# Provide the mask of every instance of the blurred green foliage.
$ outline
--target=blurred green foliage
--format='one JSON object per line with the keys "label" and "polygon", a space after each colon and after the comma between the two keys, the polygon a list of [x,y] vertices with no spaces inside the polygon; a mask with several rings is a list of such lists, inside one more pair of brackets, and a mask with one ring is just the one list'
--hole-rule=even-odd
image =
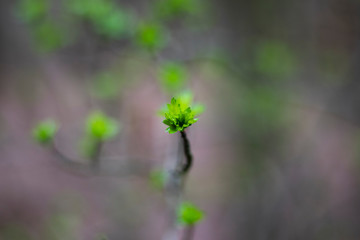
{"label": "blurred green foliage", "polygon": [[150,177],[149,175],[150,182],[153,187],[157,189],[163,189],[166,183],[167,179],[166,173],[163,170],[159,169],[155,169],[150,172]]}
{"label": "blurred green foliage", "polygon": [[38,48],[42,51],[49,52],[57,49],[65,45],[65,37],[60,27],[54,22],[49,20],[46,20],[34,26],[34,35],[38,45]]}
{"label": "blurred green foliage", "polygon": [[111,39],[117,39],[123,36],[129,32],[131,26],[130,22],[131,18],[128,12],[117,6],[111,1],[107,0],[68,0],[67,5],[69,11],[76,16],[80,17],[82,19],[91,23],[98,34]]}
{"label": "blurred green foliage", "polygon": [[53,139],[58,129],[58,125],[52,120],[47,120],[40,123],[33,129],[32,133],[34,140],[41,144],[49,144]]}
{"label": "blurred green foliage", "polygon": [[100,112],[96,111],[89,115],[86,121],[85,128],[85,133],[86,133],[84,137],[80,143],[80,149],[84,156],[89,157],[94,157],[98,150],[99,144],[105,141],[109,140],[117,135],[120,129],[120,123]]}
{"label": "blurred green foliage", "polygon": [[256,67],[258,71],[268,77],[271,77],[281,79],[291,76],[296,70],[297,66],[297,62],[294,54],[291,50],[285,43],[277,41],[265,41],[258,45],[256,49],[255,55]]}
{"label": "blurred green foliage", "polygon": [[184,86],[186,82],[188,76],[187,75],[187,71],[183,65],[176,63],[171,62],[167,62],[160,66],[160,67],[158,75],[161,85],[166,91],[172,93],[181,90]]}
{"label": "blurred green foliage", "polygon": [[96,240],[108,240],[107,236],[104,234],[99,234],[96,238]]}
{"label": "blurred green foliage", "polygon": [[156,15],[162,19],[169,20],[170,20],[192,14],[196,11],[197,3],[195,0],[159,0],[155,3],[155,7]]}
{"label": "blurred green foliage", "polygon": [[36,21],[40,21],[45,18],[48,13],[49,5],[49,4],[48,0],[21,0],[17,8],[17,13],[22,20],[28,23],[35,23]]}
{"label": "blurred green foliage", "polygon": [[166,35],[165,30],[160,24],[154,23],[143,23],[138,26],[138,27],[136,35],[136,41],[138,45],[150,51],[151,52],[153,52],[162,48],[166,45],[167,40],[167,36]]}
{"label": "blurred green foliage", "polygon": [[167,104],[167,111],[164,113],[165,119],[163,122],[165,125],[170,126],[165,130],[169,133],[172,134],[177,132],[178,131],[184,131],[185,129],[186,128],[190,126],[198,120],[195,116],[191,109],[190,105],[186,104],[185,102],[179,101],[173,97],[171,100],[170,104]]}
{"label": "blurred green foliage", "polygon": [[[67,39],[73,39],[70,34],[77,31],[69,28],[69,24],[76,27],[83,26],[90,26],[95,33],[107,40],[117,40],[125,37],[129,41],[133,41],[141,47],[153,53],[165,47],[169,39],[168,37],[167,30],[163,25],[167,20],[192,15],[199,9],[198,0],[161,0],[155,1],[149,9],[150,22],[138,20],[131,10],[121,6],[113,0],[65,0],[65,4],[61,5],[60,9],[55,9],[61,13],[55,15],[51,13],[52,8],[54,4],[53,0],[18,0],[20,1],[17,7],[17,13],[22,20],[29,25],[34,37],[42,51],[51,52],[72,43]],[[180,79],[166,79],[176,85],[175,81],[180,81]],[[63,21],[64,15],[68,21]]]}
{"label": "blurred green foliage", "polygon": [[66,37],[62,29],[55,21],[50,18],[49,9],[50,11],[50,2],[47,0],[21,0],[17,8],[17,13],[22,20],[30,26],[31,32],[33,36],[36,41],[38,49],[41,51],[47,52],[52,51],[61,47],[66,44]]}
{"label": "blurred green foliage", "polygon": [[194,103],[194,96],[192,91],[188,90],[186,90],[176,95],[175,98],[183,105],[187,106],[191,106],[191,109],[194,115],[197,116],[201,114],[205,111],[205,106],[202,104],[198,103]]}
{"label": "blurred green foliage", "polygon": [[9,240],[30,240],[34,239],[27,231],[26,229],[19,225],[11,224],[6,224],[6,225],[1,227],[0,234],[0,239]]}
{"label": "blurred green foliage", "polygon": [[118,80],[119,77],[108,71],[104,71],[104,72],[99,73],[94,79],[93,83],[91,87],[91,93],[96,97],[102,99],[110,99],[115,98],[118,96],[120,89],[120,84]]}
{"label": "blurred green foliage", "polygon": [[187,202],[183,202],[179,207],[178,210],[178,222],[183,225],[194,225],[200,221],[204,218],[204,213],[196,206],[192,204]]}
{"label": "blurred green foliage", "polygon": [[50,216],[46,221],[44,235],[44,239],[61,240],[65,239],[70,240],[78,240],[77,235],[80,224],[80,220],[78,215],[69,213],[65,213],[64,212],[60,213],[56,213]]}
{"label": "blurred green foliage", "polygon": [[274,156],[281,147],[287,125],[286,112],[285,114],[286,104],[286,95],[282,92],[273,88],[260,85],[249,89],[243,93],[239,109],[240,113],[239,118],[241,128],[243,152],[245,155],[244,163],[247,165],[241,169],[241,174],[250,178],[256,177],[266,169],[267,160],[270,156]]}
{"label": "blurred green foliage", "polygon": [[93,112],[88,118],[86,122],[86,133],[89,137],[99,141],[104,141],[114,137],[119,131],[120,127],[119,123],[100,112]]}

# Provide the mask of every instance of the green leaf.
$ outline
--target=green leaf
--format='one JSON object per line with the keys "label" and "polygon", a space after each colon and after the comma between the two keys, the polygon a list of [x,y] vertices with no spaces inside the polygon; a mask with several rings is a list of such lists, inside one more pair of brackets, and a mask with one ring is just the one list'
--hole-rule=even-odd
{"label": "green leaf", "polygon": [[178,221],[180,224],[187,225],[194,225],[200,221],[204,218],[204,213],[194,205],[190,203],[186,202],[183,202],[178,209]]}
{"label": "green leaf", "polygon": [[119,131],[119,123],[112,119],[107,117],[103,113],[99,112],[95,112],[88,117],[86,125],[86,129],[87,135],[97,140],[102,141],[107,140],[114,137]]}
{"label": "green leaf", "polygon": [[58,129],[58,125],[52,120],[47,120],[40,123],[33,129],[32,133],[34,140],[41,144],[43,144],[45,145],[50,143],[53,139]]}

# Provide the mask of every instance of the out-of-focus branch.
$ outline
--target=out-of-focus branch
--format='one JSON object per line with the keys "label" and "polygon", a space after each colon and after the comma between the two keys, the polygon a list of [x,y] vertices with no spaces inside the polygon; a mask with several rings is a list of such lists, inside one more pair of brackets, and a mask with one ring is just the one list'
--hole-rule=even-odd
{"label": "out-of-focus branch", "polygon": [[[167,230],[164,235],[163,240],[177,240],[181,239],[179,232],[177,221],[177,214],[178,208],[182,200],[183,191],[184,185],[185,179],[186,181],[186,176],[192,166],[192,162],[193,158],[191,153],[190,144],[186,134],[184,131],[181,131],[182,147],[183,151],[179,151],[179,155],[172,169],[168,169],[168,179],[167,184],[165,188],[165,192],[168,208],[168,218],[169,218]],[[185,230],[191,232],[184,234],[187,235],[192,236],[191,230]],[[190,240],[192,238],[185,238]]]}
{"label": "out-of-focus branch", "polygon": [[100,167],[101,149],[102,151],[103,142],[101,141],[97,141],[94,145],[94,152],[92,153],[91,160],[91,166],[94,172],[98,172]]}
{"label": "out-of-focus branch", "polygon": [[[77,159],[72,158],[68,156],[62,151],[58,147],[53,141],[50,146],[51,150],[59,161],[64,165],[65,165],[66,169],[72,171],[70,172],[77,175],[92,176],[112,176],[116,177],[133,176],[139,176],[146,177],[148,174],[148,167],[143,164],[139,164],[139,162],[145,162],[138,159],[130,159],[126,156],[102,157],[101,158],[100,151],[101,146],[98,146],[97,153],[92,158],[90,163],[84,163]],[[111,162],[117,161],[117,166],[113,166],[107,167],[103,166],[104,164],[100,165],[100,162],[104,163]]]}

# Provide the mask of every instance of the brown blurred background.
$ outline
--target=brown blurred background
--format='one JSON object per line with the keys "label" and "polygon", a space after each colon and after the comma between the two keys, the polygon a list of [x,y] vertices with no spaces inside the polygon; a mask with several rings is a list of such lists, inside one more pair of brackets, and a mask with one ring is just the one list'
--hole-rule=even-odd
{"label": "brown blurred background", "polygon": [[[168,159],[176,156],[178,135],[166,133],[157,111],[174,95],[186,89],[193,91],[196,100],[207,107],[198,122],[188,129],[194,160],[185,191],[185,198],[197,204],[206,214],[206,218],[197,226],[194,239],[210,240],[231,239],[264,240],[315,239],[354,240],[360,238],[360,154],[360,81],[360,0],[156,0],[152,1],[134,0],[1,0],[0,8],[0,240],[40,240],[161,239],[166,226],[166,205],[162,191],[154,187],[149,176],[154,169],[160,169]],[[32,128],[41,120],[52,118],[60,125],[55,141],[61,151],[82,163],[87,161],[80,150],[86,116],[99,109],[122,124],[118,136],[104,145],[102,156],[111,156],[101,164],[105,167],[120,170],[114,174],[84,174],[61,162],[54,153],[36,143],[31,136]],[[167,63],[175,64],[174,78],[163,77],[160,72]]]}

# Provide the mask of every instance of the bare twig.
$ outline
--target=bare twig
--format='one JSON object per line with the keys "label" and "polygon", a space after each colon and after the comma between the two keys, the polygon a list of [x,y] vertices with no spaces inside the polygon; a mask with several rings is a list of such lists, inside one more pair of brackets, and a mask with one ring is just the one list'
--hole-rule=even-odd
{"label": "bare twig", "polygon": [[[191,153],[190,144],[186,134],[184,131],[180,132],[182,141],[183,153],[179,151],[179,159],[177,159],[175,165],[173,169],[169,169],[168,174],[168,180],[165,191],[168,207],[168,218],[169,218],[167,231],[166,231],[163,240],[179,240],[180,238],[179,230],[177,224],[177,214],[178,206],[180,205],[183,193],[185,178],[190,169],[192,165],[193,158]],[[190,237],[192,230],[188,230],[190,231]]]}
{"label": "bare twig", "polygon": [[[91,159],[94,160],[89,164],[77,159],[72,158],[68,156],[62,151],[58,148],[54,141],[50,146],[52,151],[58,160],[65,166],[67,170],[70,170],[72,174],[87,176],[113,176],[117,177],[132,176],[148,176],[148,167],[142,164],[136,164],[139,162],[150,162],[148,161],[141,161],[138,159],[132,158],[130,162],[129,157],[125,156],[120,156],[108,157],[104,158],[99,156],[95,159],[96,158]],[[109,161],[118,163],[114,166],[111,166],[107,168],[99,165],[99,161],[100,162],[108,163]],[[93,170],[96,169],[96,171]]]}

